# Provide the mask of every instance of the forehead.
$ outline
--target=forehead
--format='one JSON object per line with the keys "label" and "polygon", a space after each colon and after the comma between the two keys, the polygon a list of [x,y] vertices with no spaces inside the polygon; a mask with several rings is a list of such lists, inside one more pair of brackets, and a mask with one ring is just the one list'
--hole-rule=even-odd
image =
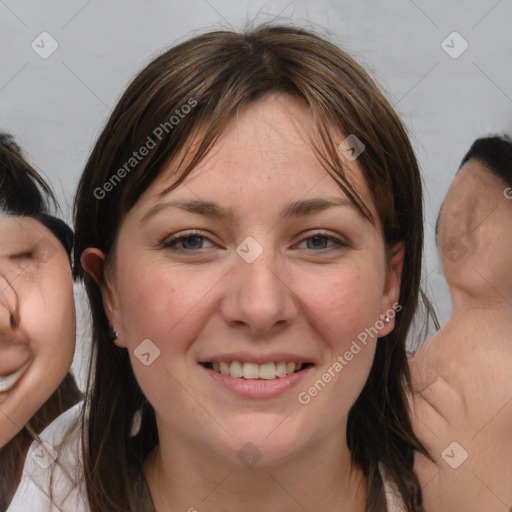
{"label": "forehead", "polygon": [[440,209],[437,222],[439,224],[454,208],[458,211],[463,210],[473,210],[481,205],[501,199],[506,184],[483,164],[477,160],[469,160],[460,168],[450,186]]}
{"label": "forehead", "polygon": [[5,244],[9,242],[32,243],[41,239],[51,239],[53,244],[54,239],[53,233],[40,222],[37,220],[30,217],[2,214],[0,214],[0,245]]}
{"label": "forehead", "polygon": [[465,163],[460,169],[453,183],[453,187],[459,191],[464,191],[467,195],[478,192],[478,194],[486,193],[490,194],[501,193],[506,186],[505,182],[498,176],[491,171],[488,167],[479,161],[472,159]]}
{"label": "forehead", "polygon": [[485,165],[478,160],[472,159],[465,163],[460,169],[454,179],[441,206],[436,223],[436,234],[440,225],[446,222],[450,223],[450,219],[472,221],[477,221],[485,216],[487,212],[503,205],[508,206],[508,202],[504,200],[504,191],[507,186],[505,182]]}
{"label": "forehead", "polygon": [[25,239],[34,235],[36,231],[45,227],[34,219],[16,215],[11,215],[4,212],[0,214],[0,242],[6,240],[6,238],[12,238]]}
{"label": "forehead", "polygon": [[[243,198],[244,204],[257,207],[257,202],[271,194],[274,202],[287,202],[309,194],[316,196],[323,195],[346,197],[345,193],[322,165],[312,146],[316,138],[314,118],[311,113],[300,100],[286,95],[274,94],[250,104],[239,112],[226,127],[217,142],[201,162],[192,170],[183,183],[170,192],[166,193],[192,158],[197,145],[192,145],[182,160],[179,155],[171,161],[140,198],[138,202],[145,205],[160,200],[164,194],[168,197],[197,195],[197,199],[215,199],[235,203]],[[376,217],[371,195],[358,162],[345,159],[343,163],[346,177]],[[340,133],[339,142],[344,138]]]}

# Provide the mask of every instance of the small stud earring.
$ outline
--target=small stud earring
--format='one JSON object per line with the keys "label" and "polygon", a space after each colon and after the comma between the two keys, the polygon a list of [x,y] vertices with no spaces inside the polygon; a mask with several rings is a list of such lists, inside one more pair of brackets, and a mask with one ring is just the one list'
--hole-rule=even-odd
{"label": "small stud earring", "polygon": [[386,315],[384,318],[385,323],[389,323],[391,319],[390,318],[390,317]]}
{"label": "small stud earring", "polygon": [[111,331],[112,336],[113,340],[119,339],[119,335],[118,331],[114,328],[112,328]]}

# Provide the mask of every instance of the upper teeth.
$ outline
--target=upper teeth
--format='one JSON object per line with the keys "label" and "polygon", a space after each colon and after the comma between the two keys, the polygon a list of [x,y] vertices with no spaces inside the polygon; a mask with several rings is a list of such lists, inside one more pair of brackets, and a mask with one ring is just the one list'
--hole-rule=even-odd
{"label": "upper teeth", "polygon": [[277,377],[283,377],[296,371],[302,369],[302,364],[293,362],[271,362],[260,365],[253,363],[242,363],[237,360],[232,362],[216,362],[212,363],[212,369],[216,372],[233,377],[249,379],[262,379],[271,380]]}
{"label": "upper teeth", "polygon": [[0,376],[0,393],[6,392],[13,388],[14,386],[21,377],[30,364],[29,360],[22,368],[11,374],[6,376]]}

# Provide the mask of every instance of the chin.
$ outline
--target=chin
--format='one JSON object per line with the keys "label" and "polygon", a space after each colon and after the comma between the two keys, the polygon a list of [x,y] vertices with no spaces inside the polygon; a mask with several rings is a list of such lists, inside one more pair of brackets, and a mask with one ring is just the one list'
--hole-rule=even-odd
{"label": "chin", "polygon": [[295,454],[304,441],[304,429],[292,428],[286,424],[287,420],[283,421],[286,415],[282,415],[279,419],[271,422],[265,421],[260,422],[256,421],[244,423],[238,423],[236,428],[231,429],[226,424],[226,430],[231,433],[238,433],[233,436],[224,436],[227,451],[235,454],[235,462],[245,464],[244,460],[246,456],[258,459],[258,465],[264,464],[269,466],[281,463]]}
{"label": "chin", "polygon": [[222,455],[230,454],[230,463],[241,467],[252,468],[254,467],[258,469],[275,467],[281,465],[298,454],[298,442],[289,442],[285,444],[279,442],[271,441],[263,437],[260,439],[244,439],[234,440]]}

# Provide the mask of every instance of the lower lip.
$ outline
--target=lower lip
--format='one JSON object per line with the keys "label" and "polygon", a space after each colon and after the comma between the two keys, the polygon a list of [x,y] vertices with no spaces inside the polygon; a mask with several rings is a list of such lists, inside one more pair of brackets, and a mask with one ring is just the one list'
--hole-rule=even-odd
{"label": "lower lip", "polygon": [[11,396],[16,392],[20,385],[20,384],[24,379],[30,367],[30,364],[23,373],[18,379],[12,388],[7,391],[3,392],[0,392],[0,405],[4,402]]}
{"label": "lower lip", "polygon": [[207,368],[200,364],[201,368],[207,372],[210,377],[217,383],[232,392],[240,396],[247,398],[271,398],[277,396],[298,385],[304,379],[306,374],[314,367],[310,366],[296,373],[290,374],[284,377],[279,377],[272,380],[235,378],[228,375],[221,374]]}

